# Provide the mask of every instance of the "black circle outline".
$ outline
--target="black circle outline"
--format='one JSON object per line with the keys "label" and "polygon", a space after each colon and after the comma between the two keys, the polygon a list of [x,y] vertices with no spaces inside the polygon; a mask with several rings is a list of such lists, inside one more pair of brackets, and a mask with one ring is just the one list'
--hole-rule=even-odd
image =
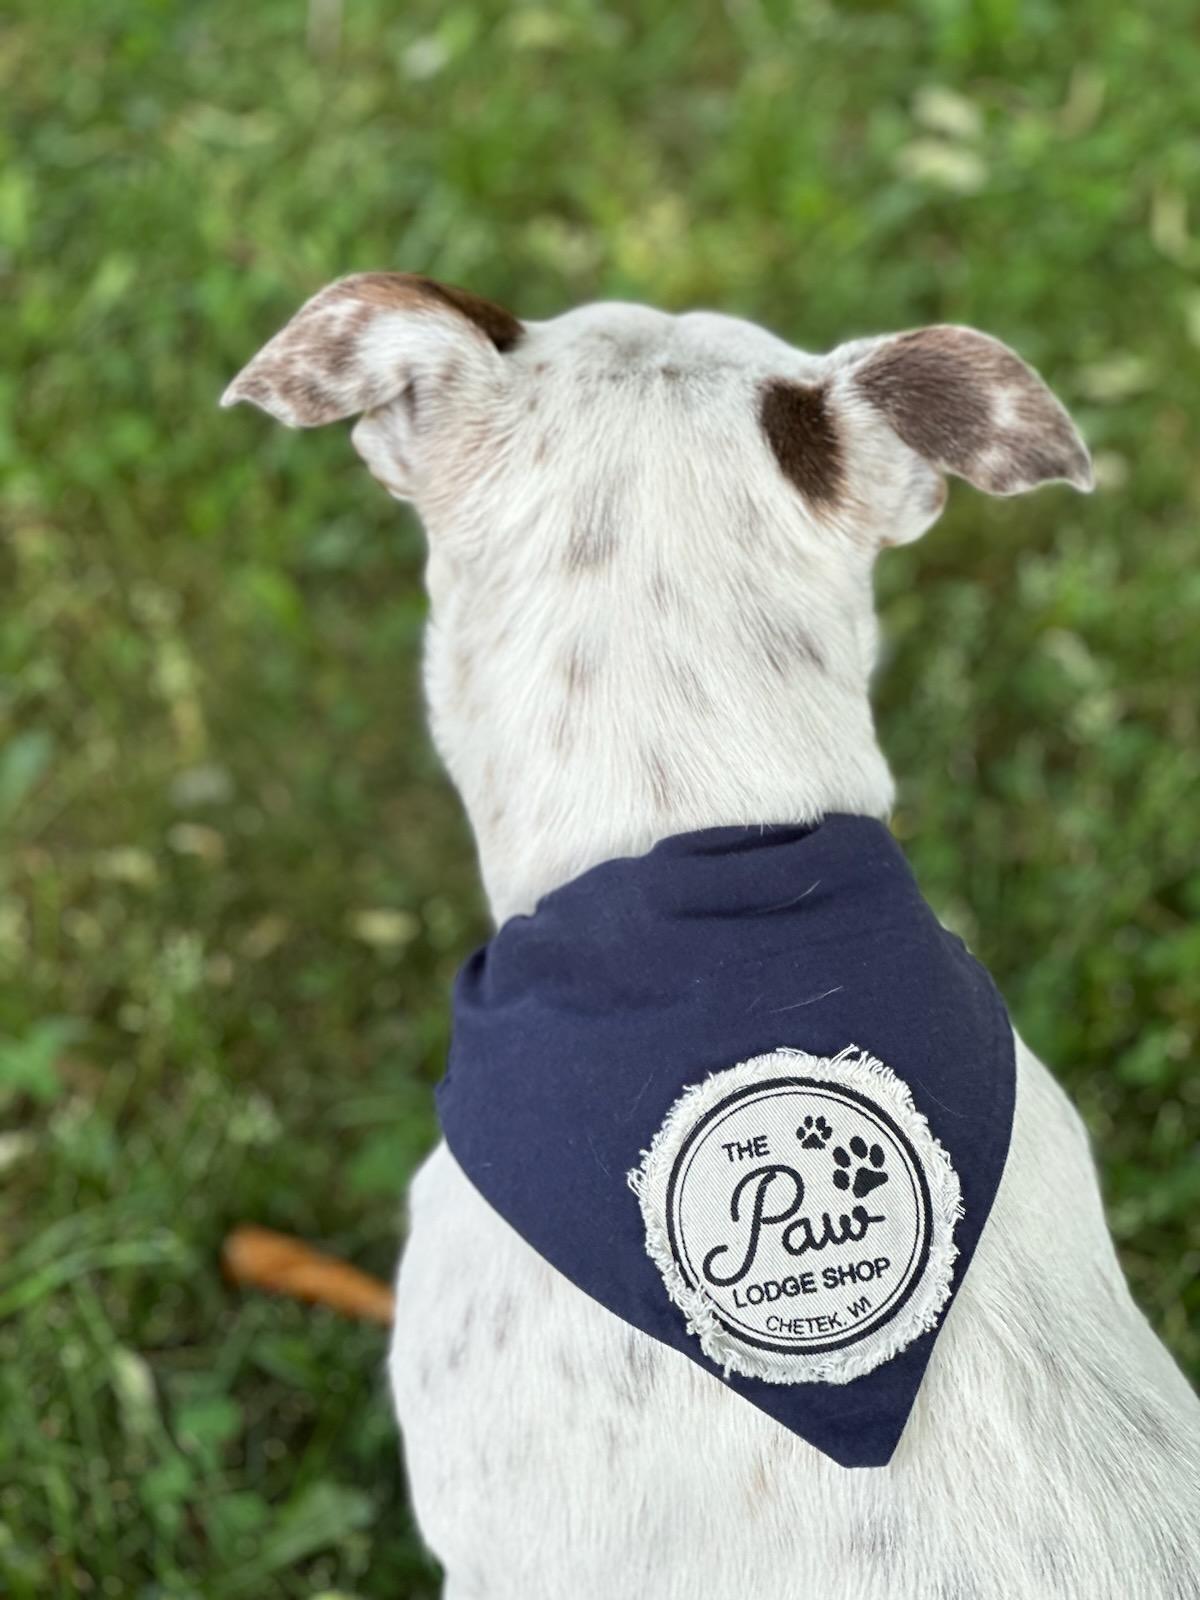
{"label": "black circle outline", "polygon": [[681,1273],[694,1289],[700,1288],[686,1268],[676,1236],[673,1211],[676,1180],[681,1162],[709,1122],[730,1105],[772,1087],[832,1089],[870,1110],[886,1124],[907,1152],[918,1179],[925,1210],[926,1225],[920,1258],[907,1287],[884,1317],[862,1332],[853,1332],[845,1339],[797,1349],[794,1345],[783,1346],[756,1339],[728,1325],[714,1307],[714,1317],[732,1337],[752,1347],[789,1356],[804,1356],[831,1352],[861,1341],[891,1322],[907,1302],[924,1276],[931,1248],[933,1228],[932,1202],[924,1169],[910,1138],[896,1123],[891,1115],[866,1095],[833,1079],[817,1079],[793,1076],[764,1079],[734,1091],[708,1109],[687,1136],[676,1155],[668,1182],[666,1197],[666,1223],[672,1255]]}
{"label": "black circle outline", "polygon": [[[895,1137],[897,1131],[891,1117],[882,1111],[874,1101],[864,1095],[862,1117],[875,1125],[878,1135],[890,1141],[905,1161],[905,1174],[920,1219],[924,1197],[914,1177],[920,1170],[911,1148],[901,1149]],[[911,1284],[923,1269],[924,1262],[919,1260],[921,1239],[932,1225],[926,1205],[922,1224],[915,1230],[913,1243],[904,1270],[904,1283]],[[734,1317],[714,1312],[729,1333],[751,1344],[759,1343],[756,1334],[748,1330]],[[864,1323],[854,1325],[864,1339],[889,1321],[893,1302],[885,1301],[881,1313]],[[837,1081],[809,1080],[811,1094],[836,1101],[843,1088]],[[679,1264],[688,1283],[696,1284],[698,1275],[682,1240],[678,1248],[684,1259]],[[696,1143],[689,1143],[689,1148],[679,1156],[680,1181],[686,1183],[687,1172],[697,1151]],[[767,1098],[781,1098],[778,1080],[765,1080],[760,1087],[767,1091]],[[790,1344],[785,1347],[790,1354],[803,1355],[806,1351],[826,1348],[807,1344]],[[712,1109],[714,1116],[707,1119],[710,1131],[718,1114],[729,1110],[729,1099]],[[901,1291],[896,1291],[895,1305],[902,1305]],[[777,1345],[765,1343],[763,1348],[780,1349]]]}

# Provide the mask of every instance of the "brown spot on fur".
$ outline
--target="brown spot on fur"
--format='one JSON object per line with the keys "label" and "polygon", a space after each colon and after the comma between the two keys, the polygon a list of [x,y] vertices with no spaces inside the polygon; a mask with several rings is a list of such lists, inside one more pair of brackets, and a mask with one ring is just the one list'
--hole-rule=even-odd
{"label": "brown spot on fur", "polygon": [[496,1350],[504,1350],[510,1338],[516,1307],[515,1299],[511,1293],[505,1292],[497,1300],[493,1313],[491,1324],[491,1334],[493,1346]]}
{"label": "brown spot on fur", "polygon": [[[379,308],[378,303],[366,302],[352,302],[347,310],[341,311],[341,320],[350,331],[363,332],[374,318]],[[336,289],[338,285],[331,286]]]}
{"label": "brown spot on fur", "polygon": [[770,1496],[771,1488],[767,1475],[765,1460],[761,1454],[755,1460],[748,1480],[746,1492],[752,1514],[759,1513]]}
{"label": "brown spot on fur", "polygon": [[618,1399],[635,1410],[641,1410],[658,1381],[659,1371],[656,1353],[647,1337],[635,1330],[624,1335],[623,1360],[617,1374],[615,1386]]}
{"label": "brown spot on fur", "polygon": [[571,648],[565,660],[563,670],[568,692],[571,696],[578,696],[587,692],[595,676],[595,663],[578,641]]}
{"label": "brown spot on fur", "polygon": [[471,1343],[471,1336],[475,1315],[475,1306],[469,1302],[467,1308],[458,1326],[455,1338],[447,1345],[445,1357],[445,1368],[448,1373],[458,1371],[465,1363]]}
{"label": "brown spot on fur", "polygon": [[238,389],[242,398],[258,402],[264,402],[270,399],[272,394],[271,385],[262,377],[258,375],[251,375],[238,378]]}
{"label": "brown spot on fur", "polygon": [[605,566],[612,559],[617,547],[616,497],[611,487],[604,484],[579,501],[576,512],[576,520],[567,544],[566,565],[568,572],[576,573]]}
{"label": "brown spot on fur", "polygon": [[783,473],[813,506],[824,507],[838,502],[845,480],[840,441],[824,385],[810,385],[774,378],[762,387],[759,411],[760,422]]}
{"label": "brown spot on fur", "polygon": [[894,1565],[900,1557],[902,1548],[901,1525],[893,1512],[882,1510],[868,1517],[853,1530],[853,1544],[856,1552],[866,1556],[873,1565],[886,1567]]}
{"label": "brown spot on fur", "polygon": [[317,344],[314,351],[315,357],[320,360],[331,377],[344,377],[359,359],[359,330],[351,327]]}
{"label": "brown spot on fur", "polygon": [[827,668],[824,655],[804,626],[791,617],[765,610],[744,608],[742,622],[744,636],[752,647],[757,647],[772,670],[780,677],[786,677],[800,661],[823,671]]}
{"label": "brown spot on fur", "polygon": [[321,423],[337,420],[342,410],[335,396],[315,378],[289,370],[282,370],[268,386],[289,406],[296,416],[307,422]]}
{"label": "brown spot on fur", "polygon": [[555,1364],[561,1376],[568,1387],[574,1388],[579,1386],[582,1378],[582,1371],[571,1352],[561,1348],[555,1352]]}
{"label": "brown spot on fur", "polygon": [[644,768],[651,797],[658,810],[664,812],[670,809],[674,798],[674,788],[662,758],[657,752],[646,752],[644,756]]}

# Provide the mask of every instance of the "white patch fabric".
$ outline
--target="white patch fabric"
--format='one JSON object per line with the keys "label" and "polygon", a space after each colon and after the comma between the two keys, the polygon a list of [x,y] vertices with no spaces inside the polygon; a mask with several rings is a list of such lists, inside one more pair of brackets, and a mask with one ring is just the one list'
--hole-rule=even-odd
{"label": "white patch fabric", "polygon": [[707,1356],[725,1371],[780,1384],[846,1383],[878,1367],[935,1324],[951,1292],[955,1225],[963,1214],[958,1177],[905,1084],[884,1063],[850,1046],[832,1058],[784,1048],[714,1073],[680,1095],[629,1181],[640,1201],[648,1249],[672,1300]]}

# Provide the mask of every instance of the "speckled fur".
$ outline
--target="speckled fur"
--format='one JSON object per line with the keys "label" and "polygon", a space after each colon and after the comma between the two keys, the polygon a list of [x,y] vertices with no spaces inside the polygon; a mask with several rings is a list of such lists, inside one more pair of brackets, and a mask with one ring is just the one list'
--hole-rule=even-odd
{"label": "speckled fur", "polygon": [[[295,425],[364,412],[353,439],[377,478],[419,507],[429,538],[426,681],[433,734],[471,814],[490,903],[499,922],[594,863],[704,825],[814,819],[831,809],[886,816],[893,784],[874,735],[867,689],[877,647],[870,574],[880,548],[918,536],[941,511],[946,470],[1001,493],[1060,477],[1089,488],[1091,472],[1078,434],[1038,378],[1002,346],[964,329],[937,329],[805,355],[751,325],[707,313],[674,318],[631,305],[590,306],[501,340],[453,298],[424,294],[399,306],[371,274],[369,294],[344,281],[274,339],[229,390]],[[1043,1066],[1018,1042],[1018,1100],[1012,1152],[977,1258],[948,1316],[899,1453],[887,1469],[845,1471],[724,1389],[683,1357],[635,1333],[557,1275],[487,1207],[440,1146],[412,1186],[412,1229],[401,1269],[391,1371],[419,1525],[447,1570],[446,1600],[1193,1600],[1200,1591],[1200,1407],[1128,1296],[1106,1229],[1083,1126]],[[764,387],[785,382],[821,392],[823,412],[782,462],[760,424]],[[799,459],[836,440],[837,465]]]}

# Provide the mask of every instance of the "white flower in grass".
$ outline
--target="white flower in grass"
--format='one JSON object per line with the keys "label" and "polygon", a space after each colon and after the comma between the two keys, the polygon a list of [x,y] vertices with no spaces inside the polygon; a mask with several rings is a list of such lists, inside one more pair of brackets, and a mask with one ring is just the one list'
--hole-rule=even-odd
{"label": "white flower in grass", "polygon": [[974,194],[985,186],[988,174],[986,164],[975,151],[934,138],[919,138],[902,147],[896,155],[896,167],[903,177],[961,194]]}

